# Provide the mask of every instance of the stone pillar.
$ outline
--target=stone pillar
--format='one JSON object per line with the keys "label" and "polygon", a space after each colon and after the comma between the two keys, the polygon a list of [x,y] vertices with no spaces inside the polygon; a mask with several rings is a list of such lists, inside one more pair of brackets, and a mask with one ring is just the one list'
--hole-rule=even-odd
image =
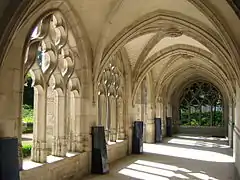
{"label": "stone pillar", "polygon": [[81,104],[81,99],[79,94],[78,93],[76,97],[75,95],[75,121],[76,121],[75,126],[76,124],[75,130],[76,134],[75,135],[75,151],[78,152],[83,152],[83,146],[81,136],[81,125],[82,127],[81,122],[84,120],[82,119],[81,118],[81,110],[80,112],[81,106],[80,108]]}
{"label": "stone pillar", "polygon": [[60,91],[62,90],[58,90],[58,93],[56,93],[55,104],[55,123],[53,139],[52,151],[52,155],[60,157],[65,157],[67,152],[67,148],[66,127],[66,93],[62,92]]}
{"label": "stone pillar", "polygon": [[147,113],[146,128],[146,135],[145,133],[146,139],[146,143],[155,143],[155,130],[154,115],[155,115],[153,107],[152,108],[151,104],[148,104],[147,109]]}
{"label": "stone pillar", "polygon": [[163,101],[158,102],[160,103],[160,115],[162,122],[162,136],[164,137],[166,134],[166,119],[167,111],[166,106]]}
{"label": "stone pillar", "polygon": [[105,136],[107,142],[108,139],[108,126],[107,122],[108,124],[107,117],[107,100],[105,94],[100,94],[99,97],[98,110],[100,111],[99,115],[100,123],[103,127],[104,125],[105,132]]}
{"label": "stone pillar", "polygon": [[117,126],[119,128],[117,128],[118,130],[117,137],[118,135],[117,139],[121,140],[125,139],[124,121],[123,116],[123,101],[122,97],[119,97],[117,100],[117,124],[118,122]]}
{"label": "stone pillar", "polygon": [[160,107],[161,109],[160,105],[161,107],[160,102],[157,101],[156,103],[155,110],[155,114],[157,118],[161,118],[161,114]]}
{"label": "stone pillar", "polygon": [[234,121],[234,116],[235,106],[232,102],[230,105],[229,103],[229,116],[228,120],[229,118],[228,125],[228,133],[229,145],[232,149],[233,147],[233,137]]}
{"label": "stone pillar", "polygon": [[117,126],[116,111],[116,98],[112,95],[110,95],[109,99],[110,97],[110,141],[115,142],[116,142],[117,136]]}
{"label": "stone pillar", "polygon": [[52,87],[48,87],[47,90],[47,109],[46,114],[47,112],[46,121],[46,143],[47,153],[48,155],[51,154],[52,144],[53,135],[53,131],[55,124],[55,92]]}
{"label": "stone pillar", "polygon": [[33,143],[32,147],[31,160],[35,162],[45,163],[47,159],[46,160],[47,155],[46,148],[46,105],[47,93],[46,89],[42,89],[34,87],[34,111],[35,117],[33,133]]}
{"label": "stone pillar", "polygon": [[[83,152],[87,152],[91,151],[91,142],[91,127],[96,125],[94,119],[95,121],[97,117],[96,114],[97,113],[96,109],[94,109],[92,105],[92,101],[87,97],[85,97],[81,96],[80,101],[80,120],[81,118],[80,125],[80,129],[79,131],[81,132],[80,141],[80,152],[85,151]],[[89,113],[92,111],[92,114]],[[95,114],[95,116],[91,115],[94,114]]]}
{"label": "stone pillar", "polygon": [[76,92],[72,92],[70,96],[68,105],[69,117],[68,116],[69,121],[68,122],[70,125],[68,135],[69,133],[69,140],[68,144],[69,144],[68,150],[74,152],[82,152],[81,136],[80,131],[81,127],[80,110],[80,97],[78,93]]}
{"label": "stone pillar", "polygon": [[135,117],[134,121],[138,121],[137,120],[141,121],[142,119],[141,120],[142,116],[142,111],[141,96],[141,88],[139,88],[136,95],[135,105],[134,110],[135,108]]}
{"label": "stone pillar", "polygon": [[106,117],[107,113],[107,109],[106,107],[107,105],[106,100],[106,96],[103,94],[101,94],[99,98],[99,107],[98,107],[100,111],[100,124],[106,128],[107,124],[106,118],[107,116]]}
{"label": "stone pillar", "polygon": [[172,105],[169,103],[168,102],[167,109],[167,117],[172,117]]}
{"label": "stone pillar", "polygon": [[75,110],[75,97],[73,92],[69,92],[68,94],[68,98],[67,115],[67,131],[68,139],[67,137],[68,141],[68,151],[70,151],[74,152],[75,150],[76,143],[75,142],[76,127]]}
{"label": "stone pillar", "polygon": [[239,122],[240,116],[240,88],[238,84],[238,82],[236,82],[236,91],[235,108],[235,115],[234,117],[235,123],[233,137],[233,155],[235,162],[236,168],[237,166],[238,172],[240,169],[240,140],[239,135],[240,137],[240,130],[239,132],[240,126],[240,120]]}

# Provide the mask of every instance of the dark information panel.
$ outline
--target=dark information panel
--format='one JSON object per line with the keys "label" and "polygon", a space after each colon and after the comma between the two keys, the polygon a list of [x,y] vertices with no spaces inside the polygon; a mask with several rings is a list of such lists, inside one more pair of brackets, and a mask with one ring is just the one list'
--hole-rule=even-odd
{"label": "dark information panel", "polygon": [[161,118],[155,118],[155,142],[158,143],[162,142],[162,125]]}
{"label": "dark information panel", "polygon": [[92,127],[92,157],[91,172],[93,173],[100,174],[104,174],[109,172],[109,166],[107,152],[106,144],[104,127],[102,126],[94,126],[96,127]]}
{"label": "dark information panel", "polygon": [[167,137],[172,137],[172,118],[171,117],[167,117],[166,120],[166,124],[167,128],[166,129],[166,133]]}
{"label": "dark information panel", "polygon": [[19,173],[19,169],[18,152],[18,139],[16,138],[0,138],[0,180],[20,180]]}
{"label": "dark information panel", "polygon": [[139,154],[143,152],[143,122],[141,121],[135,121],[133,125],[133,131],[132,146],[132,153],[135,154]]}

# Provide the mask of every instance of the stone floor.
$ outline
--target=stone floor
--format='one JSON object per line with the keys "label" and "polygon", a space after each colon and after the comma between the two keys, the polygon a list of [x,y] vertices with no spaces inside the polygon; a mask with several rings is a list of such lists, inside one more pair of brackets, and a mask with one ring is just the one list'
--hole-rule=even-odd
{"label": "stone floor", "polygon": [[234,177],[235,171],[233,163],[232,151],[227,144],[227,139],[207,137],[182,135],[178,135],[171,138],[164,139],[164,143],[158,144],[144,144],[144,153],[141,155],[131,155],[115,163],[110,165],[110,173],[106,175],[91,175],[83,179],[85,180],[123,180],[127,179],[136,180],[182,180],[186,179],[193,180],[234,180],[238,179]]}

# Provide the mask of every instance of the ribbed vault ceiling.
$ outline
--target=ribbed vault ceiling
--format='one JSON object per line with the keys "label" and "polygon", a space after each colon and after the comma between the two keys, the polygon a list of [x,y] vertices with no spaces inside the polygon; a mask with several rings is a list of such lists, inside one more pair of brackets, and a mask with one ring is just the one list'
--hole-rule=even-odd
{"label": "ribbed vault ceiling", "polygon": [[[225,32],[218,22],[218,17],[213,17],[210,10],[204,7],[206,0],[152,0],[146,3],[146,0],[106,0],[100,1],[78,0],[68,0],[68,1],[81,19],[87,32],[95,57],[93,65],[95,82],[101,77],[101,72],[107,65],[109,60],[115,54],[120,51],[126,52],[127,57],[132,76],[133,87],[132,91],[135,93],[143,79],[150,74],[152,85],[157,91],[156,93],[162,93],[161,89],[168,88],[175,89],[182,85],[178,85],[184,79],[193,77],[196,78],[202,77],[210,81],[217,81],[218,85],[222,83],[232,85],[231,83],[237,77],[236,70],[238,63],[232,59],[233,54],[228,43],[228,38],[224,38]],[[214,4],[212,0],[208,0],[209,7]],[[156,98],[159,95],[155,94]],[[220,0],[222,4],[225,3]]]}
{"label": "ribbed vault ceiling", "polygon": [[[65,17],[72,29],[74,37],[78,37],[75,44],[81,44],[84,52],[88,52],[86,62],[89,62],[89,67],[93,70],[94,86],[96,86],[104,69],[109,63],[113,56],[120,52],[125,52],[124,59],[124,69],[130,71],[132,84],[132,91],[134,95],[143,79],[147,76],[151,77],[152,87],[157,91],[155,97],[159,96],[164,91],[161,89],[174,89],[168,92],[171,92],[180,87],[184,79],[196,79],[200,77],[219,85],[225,91],[233,88],[236,81],[240,76],[239,69],[239,59],[238,46],[240,43],[238,30],[240,26],[239,20],[234,12],[225,0],[151,0],[147,3],[146,0],[86,0],[41,0],[39,4],[39,9],[35,7],[25,12],[44,11],[41,13],[45,14],[43,6],[48,12],[52,9],[47,4],[55,9],[62,9],[60,7],[64,7],[61,12]],[[56,7],[52,4],[59,4]]]}

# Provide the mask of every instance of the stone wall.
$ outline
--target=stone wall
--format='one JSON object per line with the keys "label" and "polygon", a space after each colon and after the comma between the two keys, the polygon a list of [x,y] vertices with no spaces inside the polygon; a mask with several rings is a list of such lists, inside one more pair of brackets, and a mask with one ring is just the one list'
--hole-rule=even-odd
{"label": "stone wall", "polygon": [[190,134],[201,135],[210,136],[223,137],[227,136],[226,128],[224,127],[188,127],[180,126],[179,129],[179,133]]}
{"label": "stone wall", "polygon": [[119,142],[115,144],[110,144],[112,145],[108,146],[108,155],[109,163],[111,163],[126,156],[128,151],[128,141],[124,140],[126,141]]}
{"label": "stone wall", "polygon": [[[45,164],[38,167],[27,170],[21,171],[20,176],[21,176],[21,180],[71,180],[78,180],[82,177],[90,173],[90,168],[91,153],[84,152],[84,153],[79,154],[72,157],[67,157],[62,160],[57,161],[52,163]],[[108,155],[109,162],[111,163],[127,155],[128,145],[128,141],[122,141],[114,144],[112,144],[107,147]]]}
{"label": "stone wall", "polygon": [[55,162],[42,165],[42,166],[27,170],[22,171],[20,175],[21,175],[21,180],[72,180],[77,180],[84,175],[88,174],[89,171],[88,166],[89,153],[85,153],[87,152],[71,157],[67,157],[62,160]]}

